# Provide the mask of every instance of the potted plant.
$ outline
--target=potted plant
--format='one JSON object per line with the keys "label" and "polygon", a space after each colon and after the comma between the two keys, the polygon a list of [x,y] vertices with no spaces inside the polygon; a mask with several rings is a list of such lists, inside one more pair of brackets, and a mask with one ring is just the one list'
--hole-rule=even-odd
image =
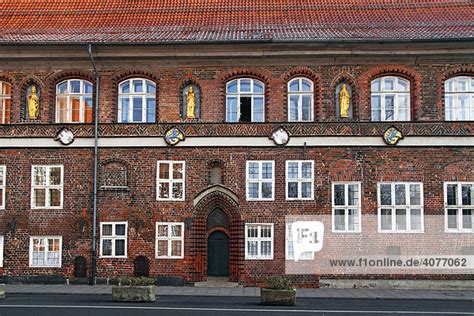
{"label": "potted plant", "polygon": [[155,301],[155,280],[151,278],[144,277],[134,278],[125,278],[121,278],[119,284],[112,287],[112,301],[133,302],[148,302]]}
{"label": "potted plant", "polygon": [[261,290],[261,303],[264,305],[294,305],[296,298],[296,290],[293,288],[289,279],[284,276],[277,275],[277,276],[266,277],[264,281],[264,286]]}
{"label": "potted plant", "polygon": [[4,284],[0,284],[0,299],[5,299],[5,286]]}

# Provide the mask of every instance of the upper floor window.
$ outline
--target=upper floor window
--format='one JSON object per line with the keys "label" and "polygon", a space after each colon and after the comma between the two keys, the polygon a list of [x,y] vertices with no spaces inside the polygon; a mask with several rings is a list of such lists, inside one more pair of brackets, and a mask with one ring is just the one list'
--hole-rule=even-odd
{"label": "upper floor window", "polygon": [[185,161],[157,161],[157,200],[182,201],[185,199]]}
{"label": "upper floor window", "polygon": [[371,97],[372,121],[410,121],[410,81],[397,77],[387,76],[385,77],[377,78],[371,82]]}
{"label": "upper floor window", "polygon": [[288,120],[292,122],[303,121],[313,121],[313,102],[314,98],[313,89],[313,82],[305,78],[295,78],[288,83],[288,111],[289,115]]}
{"label": "upper floor window", "polygon": [[313,199],[313,195],[314,179],[313,173],[314,161],[310,160],[304,160],[302,161],[286,161],[286,199],[291,200],[309,200]]}
{"label": "upper floor window", "polygon": [[449,121],[463,121],[474,120],[474,77],[459,76],[450,79],[445,82],[445,119]]}
{"label": "upper floor window", "polygon": [[11,85],[8,83],[1,81],[0,82],[0,124],[9,124],[10,122],[11,97]]}
{"label": "upper floor window", "polygon": [[92,96],[92,83],[79,79],[70,79],[59,83],[56,87],[56,123],[92,123],[92,103],[93,105]]}
{"label": "upper floor window", "polygon": [[445,228],[447,232],[474,232],[474,183],[468,183],[454,182],[452,183],[445,183],[444,188],[445,192],[444,196],[445,200]]}
{"label": "upper floor window", "polygon": [[6,166],[0,166],[0,209],[4,209],[5,207],[5,195],[6,187],[5,189],[6,179]]}
{"label": "upper floor window", "polygon": [[263,82],[254,79],[246,78],[232,80],[226,84],[226,122],[264,122],[264,86]]}
{"label": "upper floor window", "polygon": [[149,80],[138,78],[134,78],[123,81],[119,84],[118,123],[151,123],[155,122],[156,114],[156,84]]}
{"label": "upper floor window", "polygon": [[62,208],[63,202],[63,166],[32,166],[32,182],[31,205],[32,209],[49,208]]}
{"label": "upper floor window", "polygon": [[423,232],[423,191],[421,183],[378,183],[378,202],[379,232]]}
{"label": "upper floor window", "polygon": [[274,161],[247,161],[247,174],[246,178],[247,186],[247,200],[274,200],[274,186],[275,182],[274,171]]}

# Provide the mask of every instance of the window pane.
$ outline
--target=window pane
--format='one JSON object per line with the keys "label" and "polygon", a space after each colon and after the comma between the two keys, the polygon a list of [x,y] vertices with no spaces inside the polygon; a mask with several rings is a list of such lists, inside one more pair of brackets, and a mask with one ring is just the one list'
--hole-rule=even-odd
{"label": "window pane", "polygon": [[309,80],[303,79],[302,80],[302,91],[306,92],[310,92],[312,91],[311,82]]}
{"label": "window pane", "polygon": [[395,205],[406,205],[406,196],[405,185],[403,184],[398,184],[396,185],[395,186]]}
{"label": "window pane", "polygon": [[110,224],[104,224],[106,225],[102,225],[102,236],[112,236],[112,225]]}
{"label": "window pane", "polygon": [[262,198],[272,198],[272,183],[267,182],[263,182],[265,183],[262,183]]}
{"label": "window pane", "polygon": [[291,95],[290,98],[289,118],[290,121],[297,121],[299,120],[298,111],[298,101],[300,97],[301,96],[295,95]]}
{"label": "window pane", "polygon": [[92,94],[92,84],[88,82],[84,82],[84,93],[88,94]]}
{"label": "window pane", "polygon": [[115,235],[118,236],[125,236],[126,234],[126,225],[124,224],[117,224],[115,227]]}
{"label": "window pane", "polygon": [[247,237],[251,238],[259,236],[258,235],[258,227],[256,226],[251,226],[247,227]]}
{"label": "window pane", "polygon": [[172,198],[177,199],[182,199],[183,197],[183,184],[181,183],[173,183],[172,186]]}
{"label": "window pane", "polygon": [[[129,113],[130,101],[128,97],[120,97],[119,100],[119,113],[120,117],[119,118],[120,122],[127,122],[129,121],[128,117]],[[121,112],[121,116],[120,114]]]}
{"label": "window pane", "polygon": [[119,240],[115,240],[115,255],[118,256],[124,256],[125,254],[125,240],[121,239],[117,239]]}
{"label": "window pane", "polygon": [[348,205],[354,206],[359,205],[359,194],[358,185],[356,184],[350,184],[352,185],[348,185],[348,199],[349,197]]}
{"label": "window pane", "polygon": [[334,211],[334,220],[335,230],[342,231],[346,230],[345,229],[345,211],[341,209],[337,209],[335,210]]}
{"label": "window pane", "polygon": [[50,168],[49,183],[51,185],[61,185],[61,168],[59,167],[52,167]]}
{"label": "window pane", "polygon": [[371,91],[374,92],[380,92],[380,77],[379,79],[373,80],[371,83]]}
{"label": "window pane", "polygon": [[248,175],[250,179],[258,179],[259,177],[259,166],[257,162],[249,162],[248,167]]}
{"label": "window pane", "polygon": [[392,210],[390,209],[382,209],[381,212],[381,229],[384,230],[391,230],[392,228]]}
{"label": "window pane", "polygon": [[59,123],[63,123],[68,121],[68,116],[67,118],[68,113],[67,98],[65,97],[58,97],[57,102],[58,102],[57,107],[58,105],[58,113],[59,117],[57,118]]}
{"label": "window pane", "polygon": [[148,81],[147,82],[146,84],[147,88],[147,93],[154,93],[156,92],[156,88],[155,84]]}
{"label": "window pane", "polygon": [[158,240],[158,256],[168,256],[168,241],[166,240]]}
{"label": "window pane", "polygon": [[67,89],[67,82],[64,82],[60,84],[57,87],[57,92],[58,94],[62,94],[66,93]]}
{"label": "window pane", "polygon": [[263,98],[259,97],[254,97],[253,100],[253,105],[252,109],[253,115],[253,122],[263,122],[264,120],[264,111]]}
{"label": "window pane", "polygon": [[112,254],[112,240],[108,239],[104,239],[106,240],[102,240],[102,254],[105,256],[111,256]]}
{"label": "window pane", "polygon": [[474,205],[474,186],[470,184],[463,184],[462,187],[462,205],[469,206]]}
{"label": "window pane", "polygon": [[143,92],[143,81],[141,80],[133,80],[134,92],[138,93]]}
{"label": "window pane", "polygon": [[91,97],[84,97],[84,111],[85,109],[84,118],[84,122],[89,123],[93,122],[92,121],[93,115],[92,107],[93,105],[92,99]]}
{"label": "window pane", "polygon": [[288,178],[290,179],[294,179],[298,178],[298,163],[296,162],[288,162]]}
{"label": "window pane", "polygon": [[146,99],[147,105],[147,121],[148,123],[152,123],[155,122],[155,109],[156,105],[155,102],[155,98],[148,98]]}
{"label": "window pane", "polygon": [[254,93],[263,93],[264,87],[263,89],[263,84],[260,83],[256,81],[254,81]]}
{"label": "window pane", "polygon": [[305,179],[311,179],[312,177],[312,163],[310,162],[302,162],[302,178]]}
{"label": "window pane", "polygon": [[421,205],[421,200],[420,185],[416,184],[411,184],[410,187],[410,204],[413,205]]}
{"label": "window pane", "polygon": [[299,80],[297,79],[295,80],[294,80],[290,82],[290,86],[289,88],[290,92],[298,92],[299,90]]}
{"label": "window pane", "polygon": [[158,187],[159,193],[159,198],[165,199],[170,197],[170,183],[159,183]]}
{"label": "window pane", "polygon": [[398,98],[398,116],[397,120],[401,121],[405,121],[409,119],[409,113],[408,96],[406,95],[399,95]]}
{"label": "window pane", "polygon": [[173,225],[171,226],[172,228],[171,233],[171,237],[182,237],[182,226],[180,225]]}
{"label": "window pane", "polygon": [[80,122],[80,115],[81,111],[80,102],[81,97],[70,97],[71,113],[71,122]]}
{"label": "window pane", "polygon": [[251,90],[251,80],[249,79],[241,79],[240,84],[240,92],[250,92]]}
{"label": "window pane", "polygon": [[238,106],[237,97],[227,97],[226,117],[227,122],[237,122],[238,120]]}
{"label": "window pane", "polygon": [[343,184],[339,184],[334,186],[334,205],[339,206],[344,206],[345,204],[345,187]]}
{"label": "window pane", "polygon": [[372,120],[375,121],[380,121],[381,119],[381,101],[380,96],[376,95],[378,96],[372,96],[371,99],[372,116]]}
{"label": "window pane", "polygon": [[259,190],[259,184],[257,183],[249,183],[248,187],[249,191],[248,194],[249,198],[259,198],[258,192]]}
{"label": "window pane", "polygon": [[262,179],[272,179],[273,175],[272,164],[270,163],[262,163]]}
{"label": "window pane", "polygon": [[302,182],[301,184],[302,198],[311,198],[311,182]]}
{"label": "window pane", "polygon": [[248,255],[252,257],[256,257],[258,254],[258,245],[257,241],[247,241],[247,251]]}
{"label": "window pane", "polygon": [[271,241],[262,241],[261,244],[261,255],[264,257],[271,257],[271,252],[272,250],[271,245]]}
{"label": "window pane", "polygon": [[44,167],[34,167],[34,184],[37,185],[46,185],[46,168]]}
{"label": "window pane", "polygon": [[178,240],[175,240],[171,241],[171,256],[177,257],[181,256],[181,245],[182,241]]}
{"label": "window pane", "polygon": [[385,96],[385,120],[390,121],[394,120],[394,96]]}
{"label": "window pane", "polygon": [[44,189],[34,189],[33,193],[34,205],[34,206],[38,207],[42,207],[46,206],[46,190]]}
{"label": "window pane", "polygon": [[471,209],[463,209],[462,212],[462,228],[465,229],[472,229],[473,221],[473,215],[472,217],[473,210]]}
{"label": "window pane", "polygon": [[400,91],[408,91],[409,89],[409,82],[405,80],[399,78],[398,81],[398,85],[397,90]]}
{"label": "window pane", "polygon": [[170,179],[170,164],[168,163],[159,163],[159,179]]}
{"label": "window pane", "polygon": [[420,230],[422,229],[421,220],[421,209],[411,209],[410,214],[411,212],[410,218],[411,230]]}
{"label": "window pane", "polygon": [[168,237],[168,225],[158,225],[157,229],[157,233],[158,237]]}
{"label": "window pane", "polygon": [[183,163],[174,163],[172,164],[173,172],[173,179],[183,179]]}
{"label": "window pane", "polygon": [[127,81],[120,84],[120,93],[129,93],[130,91],[130,83],[131,82]]}
{"label": "window pane", "polygon": [[77,80],[71,80],[70,83],[70,92],[73,93],[80,93],[81,91],[80,92],[81,81]]}
{"label": "window pane", "polygon": [[134,97],[133,100],[133,122],[141,122],[142,120],[142,113],[143,99],[140,97]]}
{"label": "window pane", "polygon": [[51,207],[60,207],[61,205],[61,190],[59,189],[50,189],[49,194],[50,201],[49,202]]}
{"label": "window pane", "polygon": [[384,90],[387,91],[387,90],[390,91],[395,90],[395,78],[384,78]]}
{"label": "window pane", "polygon": [[348,230],[353,231],[354,231],[358,230],[359,224],[359,214],[357,209],[349,209],[348,212]]}
{"label": "window pane", "polygon": [[302,96],[302,120],[305,121],[310,121],[311,119],[311,105],[312,97],[310,96]]}
{"label": "window pane", "polygon": [[447,204],[450,205],[457,205],[457,185],[455,184],[448,184],[447,187]]}
{"label": "window pane", "polygon": [[380,186],[380,197],[381,205],[390,205],[392,204],[391,199],[391,185],[387,184],[383,184],[381,185]]}
{"label": "window pane", "polygon": [[237,93],[237,80],[235,80],[231,82],[227,85],[227,93]]}
{"label": "window pane", "polygon": [[289,182],[288,185],[288,198],[297,198],[298,196],[298,183],[296,182]]}
{"label": "window pane", "polygon": [[396,229],[399,230],[406,230],[407,228],[407,224],[406,219],[407,221],[406,211],[407,213],[406,209],[396,209]]}
{"label": "window pane", "polygon": [[448,216],[448,228],[451,229],[457,229],[457,210],[455,209],[449,209],[447,210]]}

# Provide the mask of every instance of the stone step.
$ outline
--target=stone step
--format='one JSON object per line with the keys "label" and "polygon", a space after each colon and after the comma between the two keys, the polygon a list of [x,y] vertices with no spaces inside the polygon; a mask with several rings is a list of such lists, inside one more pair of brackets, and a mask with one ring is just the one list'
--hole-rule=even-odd
{"label": "stone step", "polygon": [[227,277],[208,277],[206,281],[202,282],[197,282],[195,283],[195,287],[204,288],[235,288],[242,287],[242,286],[235,282],[229,282]]}

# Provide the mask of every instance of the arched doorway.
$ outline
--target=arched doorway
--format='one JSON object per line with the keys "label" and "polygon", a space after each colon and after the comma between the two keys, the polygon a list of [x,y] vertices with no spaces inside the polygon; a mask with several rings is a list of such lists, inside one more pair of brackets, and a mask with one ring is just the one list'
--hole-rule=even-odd
{"label": "arched doorway", "polygon": [[208,238],[208,276],[214,276],[223,277],[229,275],[229,238],[224,232],[220,231],[214,231]]}

